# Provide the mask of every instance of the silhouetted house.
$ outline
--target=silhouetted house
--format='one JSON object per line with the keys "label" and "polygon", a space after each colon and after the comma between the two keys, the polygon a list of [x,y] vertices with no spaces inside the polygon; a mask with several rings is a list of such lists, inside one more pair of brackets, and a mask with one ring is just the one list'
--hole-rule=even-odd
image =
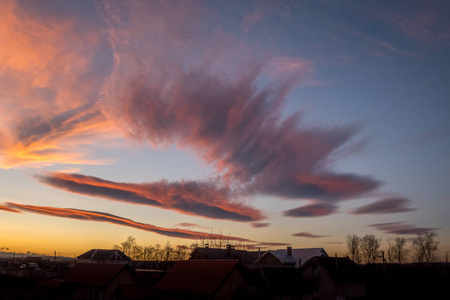
{"label": "silhouetted house", "polygon": [[297,268],[301,267],[304,263],[313,257],[328,257],[328,255],[323,248],[308,248],[292,249],[292,247],[288,247],[285,249],[269,250],[264,253],[261,257],[261,265],[285,265],[294,266]]}
{"label": "silhouetted house", "polygon": [[311,292],[303,294],[303,299],[321,299],[325,300],[330,299],[339,299],[338,297],[345,299],[362,299],[366,297],[366,286],[364,273],[360,266],[347,258],[329,257],[314,257],[306,262],[301,269],[301,273],[304,278],[312,283],[313,288]]}
{"label": "silhouetted house", "polygon": [[131,258],[130,258],[120,250],[93,249],[92,249],[77,257],[77,263],[95,263],[118,264],[128,264],[131,262]]}
{"label": "silhouetted house", "polygon": [[257,251],[235,250],[232,246],[228,245],[226,249],[212,248],[202,247],[198,247],[194,249],[190,256],[190,259],[236,259],[240,261],[242,265],[251,265],[255,264],[259,257],[260,253]]}
{"label": "silhouetted house", "polygon": [[155,285],[154,290],[161,299],[237,299],[235,298],[245,299],[247,281],[244,275],[244,271],[238,260],[217,260],[211,259],[193,260],[181,261],[177,262],[173,268]]}
{"label": "silhouetted house", "polygon": [[79,263],[64,274],[64,281],[70,286],[73,293],[73,299],[111,299],[114,292],[115,292],[119,285],[128,284],[137,284],[137,277],[131,268],[126,264],[103,264]]}

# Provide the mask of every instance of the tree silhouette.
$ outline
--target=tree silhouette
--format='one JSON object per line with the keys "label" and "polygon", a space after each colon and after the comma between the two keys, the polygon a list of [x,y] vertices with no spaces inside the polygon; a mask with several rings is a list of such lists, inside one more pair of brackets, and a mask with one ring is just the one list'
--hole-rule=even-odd
{"label": "tree silhouette", "polygon": [[347,247],[347,255],[348,255],[350,259],[359,264],[362,260],[361,251],[360,245],[361,247],[361,240],[356,234],[350,235],[350,233],[347,237],[346,241]]}
{"label": "tree silhouette", "polygon": [[412,246],[412,250],[415,260],[420,263],[424,262],[428,263],[432,261],[435,261],[437,257],[439,241],[436,241],[437,235],[434,231],[427,232],[419,232],[413,242]]}
{"label": "tree silhouette", "polygon": [[378,255],[379,257],[380,240],[376,239],[374,235],[366,235],[361,239],[360,243],[361,253],[364,260],[367,264],[374,263],[376,262]]}

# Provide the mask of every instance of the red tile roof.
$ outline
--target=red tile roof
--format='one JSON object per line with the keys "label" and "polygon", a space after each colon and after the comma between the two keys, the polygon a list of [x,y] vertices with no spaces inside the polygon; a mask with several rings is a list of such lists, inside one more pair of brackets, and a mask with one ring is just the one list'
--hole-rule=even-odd
{"label": "red tile roof", "polygon": [[91,286],[103,286],[105,285],[125,268],[129,268],[128,265],[122,264],[99,264],[79,263],[73,268],[67,271],[64,275],[64,280],[71,283],[86,285]]}
{"label": "red tile roof", "polygon": [[155,289],[165,291],[187,293],[191,293],[206,294],[210,295],[214,294],[231,273],[238,265],[239,261],[237,260],[189,260],[177,262],[173,268],[156,284]]}

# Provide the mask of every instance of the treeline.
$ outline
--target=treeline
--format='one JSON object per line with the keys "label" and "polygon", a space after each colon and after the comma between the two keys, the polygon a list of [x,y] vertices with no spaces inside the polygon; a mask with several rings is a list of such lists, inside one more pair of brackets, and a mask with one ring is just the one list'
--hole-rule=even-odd
{"label": "treeline", "polygon": [[250,247],[241,241],[236,241],[225,235],[219,234],[211,234],[210,238],[205,238],[197,241],[188,246],[186,245],[178,245],[174,247],[168,241],[163,247],[160,244],[144,246],[137,243],[134,237],[130,236],[122,243],[114,245],[113,248],[120,250],[132,259],[136,261],[176,261],[189,259],[190,253],[197,247],[224,248],[228,245],[232,245],[236,249],[246,249]]}
{"label": "treeline", "polygon": [[[417,233],[416,237],[410,241],[407,240],[403,237],[390,238],[386,240],[388,246],[384,249],[381,249],[381,239],[377,239],[374,235],[367,235],[360,237],[354,234],[352,235],[348,235],[346,241],[348,257],[357,263],[363,263],[367,264],[380,262],[395,263],[401,264],[408,261],[409,257],[413,262],[422,263],[426,263],[436,261],[439,250],[438,246],[440,242],[437,239],[437,233],[430,231]],[[446,260],[448,260],[448,251],[446,254]]]}
{"label": "treeline", "polygon": [[195,248],[195,243],[190,246],[178,245],[173,247],[168,241],[165,246],[161,246],[160,244],[144,246],[138,244],[133,236],[129,236],[126,240],[118,245],[114,245],[114,249],[120,250],[123,252],[133,260],[138,261],[175,261],[188,259],[193,247]]}

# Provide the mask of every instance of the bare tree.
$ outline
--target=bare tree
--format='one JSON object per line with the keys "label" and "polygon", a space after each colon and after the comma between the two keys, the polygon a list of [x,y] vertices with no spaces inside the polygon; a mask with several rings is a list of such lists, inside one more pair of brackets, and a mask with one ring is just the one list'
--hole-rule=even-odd
{"label": "bare tree", "polygon": [[379,256],[380,240],[376,239],[374,235],[366,235],[361,239],[360,243],[361,253],[364,260],[367,264],[374,263],[375,263],[377,259]]}
{"label": "bare tree", "polygon": [[437,257],[439,241],[436,241],[437,235],[435,232],[430,231],[428,232],[419,232],[413,242],[412,247],[412,251],[416,261],[420,263],[424,262],[428,263],[428,262],[436,260]]}
{"label": "bare tree", "polygon": [[392,263],[394,259],[395,246],[392,241],[392,238],[389,238],[387,239],[388,247],[386,251],[387,257],[387,261],[390,263]]}
{"label": "bare tree", "polygon": [[138,245],[135,238],[131,236],[129,236],[126,240],[119,245],[114,245],[114,249],[116,249],[120,250],[132,259],[137,260],[141,259],[142,254],[143,250],[142,246]]}
{"label": "bare tree", "polygon": [[218,233],[212,233],[208,235],[208,236],[196,241],[195,245],[202,247],[208,247],[212,248],[223,249],[230,245],[234,247],[236,249],[248,249],[249,245],[244,240],[240,240],[232,239],[229,235],[225,235],[220,232]]}
{"label": "bare tree", "polygon": [[142,250],[142,260],[147,261],[153,260],[152,259],[152,258],[154,251],[154,247],[152,246],[144,246]]}
{"label": "bare tree", "polygon": [[406,242],[405,238],[401,237],[397,237],[396,239],[395,237],[393,248],[393,259],[394,259],[400,264],[405,260],[408,255],[410,251],[406,247]]}
{"label": "bare tree", "polygon": [[356,234],[350,235],[350,233],[347,237],[346,241],[347,245],[347,255],[348,255],[350,259],[359,264],[362,260],[360,244],[361,244],[361,240]]}

